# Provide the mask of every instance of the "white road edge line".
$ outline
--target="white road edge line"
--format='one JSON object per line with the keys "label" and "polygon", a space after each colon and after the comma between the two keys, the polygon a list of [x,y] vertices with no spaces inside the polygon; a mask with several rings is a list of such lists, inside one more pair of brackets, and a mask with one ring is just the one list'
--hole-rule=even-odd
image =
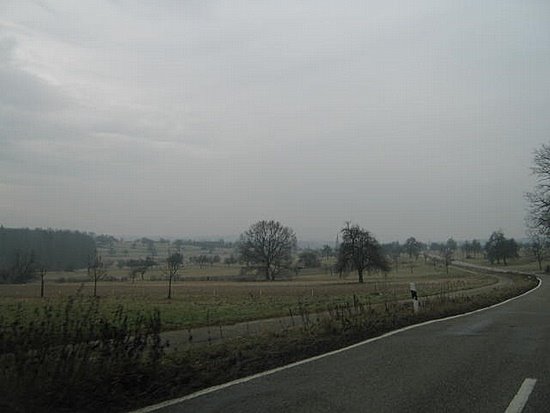
{"label": "white road edge line", "polygon": [[500,306],[529,294],[537,290],[542,285],[542,281],[538,276],[538,285],[534,288],[522,294],[499,303],[490,306],[465,313],[438,319],[431,320],[407,326],[403,328],[395,330],[389,332],[343,348],[286,365],[239,379],[219,385],[204,389],[188,395],[179,398],[173,399],[132,411],[131,413],[146,413],[153,412],[162,408],[186,401],[205,395],[233,386],[251,381],[255,379],[267,376],[324,358],[356,348],[397,334],[402,332],[423,326],[467,316]]}
{"label": "white road edge line", "polygon": [[521,413],[523,410],[534,387],[537,381],[536,379],[530,378],[526,378],[523,382],[518,391],[506,410],[505,413]]}

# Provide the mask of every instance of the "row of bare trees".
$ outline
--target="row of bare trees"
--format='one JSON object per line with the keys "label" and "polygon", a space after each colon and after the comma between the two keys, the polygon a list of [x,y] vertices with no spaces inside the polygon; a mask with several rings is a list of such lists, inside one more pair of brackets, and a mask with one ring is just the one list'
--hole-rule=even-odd
{"label": "row of bare trees", "polygon": [[[237,246],[239,254],[238,260],[244,263],[246,267],[264,275],[266,280],[274,280],[282,271],[290,268],[293,254],[297,246],[297,239],[293,230],[277,221],[271,220],[262,220],[252,225],[241,235]],[[336,268],[338,272],[356,271],[360,283],[364,282],[364,274],[376,271],[388,272],[390,268],[389,256],[397,267],[399,263],[399,256],[403,251],[412,259],[417,260],[425,246],[413,237],[408,238],[402,248],[398,243],[391,244],[385,252],[374,236],[359,226],[348,223],[340,230],[341,242],[336,251]],[[550,239],[550,145],[544,145],[535,151],[533,172],[538,180],[533,191],[526,195],[530,205],[528,219],[529,249],[537,260],[541,269]],[[512,239],[506,239],[501,231],[494,231],[485,246],[485,255],[491,263],[503,261],[507,265],[507,259],[518,256],[519,245]],[[175,252],[170,252],[164,262],[163,271],[168,280],[168,298],[172,298],[172,282],[183,265],[183,256],[179,250]],[[96,251],[88,260],[88,274],[94,285],[94,297],[97,293],[97,282],[103,279],[107,273],[102,258]],[[131,266],[132,280],[139,274],[142,278],[147,269],[156,264],[153,260],[149,258],[145,260],[134,260]],[[451,238],[439,250],[448,268],[458,244]],[[471,243],[465,241],[461,248],[467,254],[478,254],[481,250],[481,244],[474,239]],[[31,260],[20,256],[16,262],[19,273],[25,274],[30,271]],[[311,256],[304,254],[300,260],[313,262]],[[40,272],[42,281],[42,296],[45,268]],[[324,249],[323,254],[333,253]]]}
{"label": "row of bare trees", "polygon": [[[239,253],[242,261],[250,268],[255,269],[260,273],[264,274],[266,280],[273,280],[282,270],[290,268],[293,251],[296,247],[296,236],[291,228],[286,227],[279,222],[271,220],[257,222],[241,235],[238,245]],[[369,273],[373,271],[389,271],[390,266],[380,245],[373,235],[361,227],[347,223],[340,233],[342,241],[338,248],[336,268],[338,272],[357,271],[358,281],[363,282],[365,272]],[[311,262],[313,258],[306,253],[301,255],[300,259],[304,262]],[[333,253],[329,246],[322,249],[324,254]]]}
{"label": "row of bare trees", "polygon": [[[163,268],[163,273],[168,279],[168,294],[167,298],[171,300],[172,294],[172,283],[183,265],[183,255],[178,251],[176,252],[169,252],[168,256],[165,260]],[[93,283],[93,297],[97,296],[97,282],[103,280],[107,275],[107,271],[101,255],[100,255],[97,250],[89,258],[87,272],[89,277]],[[148,268],[156,264],[149,256],[144,260],[132,260],[136,262],[131,267],[131,273],[135,275],[140,274],[142,278]]]}

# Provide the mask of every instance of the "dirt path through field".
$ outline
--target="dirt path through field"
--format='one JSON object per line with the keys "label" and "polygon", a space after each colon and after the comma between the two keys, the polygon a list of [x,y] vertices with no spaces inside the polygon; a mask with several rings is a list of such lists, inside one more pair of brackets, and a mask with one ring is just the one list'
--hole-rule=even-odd
{"label": "dirt path through field", "polygon": [[[225,339],[258,335],[263,333],[280,331],[291,327],[304,325],[307,320],[303,319],[301,315],[288,316],[243,322],[230,325],[203,327],[181,330],[169,331],[161,334],[161,339],[165,342],[169,343],[168,351],[196,345],[205,345]],[[453,262],[453,266],[467,272],[474,274],[485,273],[489,272],[497,279],[496,283],[490,285],[448,293],[448,297],[459,296],[466,294],[471,295],[483,293],[505,285],[511,284],[512,280],[506,274],[519,273],[514,271],[498,270],[457,261]],[[314,321],[326,314],[325,312],[307,315],[310,321]],[[412,303],[411,300],[398,300],[399,303]],[[420,296],[420,301],[431,296]],[[382,303],[373,305],[385,305]]]}

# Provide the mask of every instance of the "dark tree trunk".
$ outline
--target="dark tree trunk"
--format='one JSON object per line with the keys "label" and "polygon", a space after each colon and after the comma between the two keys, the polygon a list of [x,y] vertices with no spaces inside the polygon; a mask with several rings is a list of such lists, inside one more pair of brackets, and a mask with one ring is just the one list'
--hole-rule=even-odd
{"label": "dark tree trunk", "polygon": [[359,283],[364,283],[363,272],[363,270],[358,270],[358,277]]}
{"label": "dark tree trunk", "polygon": [[169,278],[169,285],[168,294],[167,298],[170,299],[171,299],[171,290],[172,280],[172,276],[170,273]]}
{"label": "dark tree trunk", "polygon": [[43,298],[44,296],[44,272],[42,272],[41,275],[41,284],[40,297]]}

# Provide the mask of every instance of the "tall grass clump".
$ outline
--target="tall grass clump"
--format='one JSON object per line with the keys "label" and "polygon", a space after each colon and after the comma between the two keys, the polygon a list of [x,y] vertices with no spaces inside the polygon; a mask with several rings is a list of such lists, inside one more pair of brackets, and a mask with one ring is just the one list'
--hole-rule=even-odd
{"label": "tall grass clump", "polygon": [[159,312],[130,314],[120,305],[113,313],[107,315],[100,311],[100,299],[78,295],[60,303],[46,303],[32,312],[19,307],[15,317],[9,321],[0,318],[0,411],[22,412],[33,411],[112,411],[129,404],[133,398],[140,397],[143,393],[155,391],[156,384],[155,379],[163,357],[163,346],[159,336],[161,325]]}
{"label": "tall grass clump", "polygon": [[420,312],[414,314],[412,302],[387,301],[383,303],[371,304],[369,300],[365,300],[353,295],[352,300],[335,303],[327,306],[327,311],[315,321],[311,321],[306,308],[299,307],[302,323],[302,329],[305,333],[319,337],[334,336],[343,341],[350,340],[350,342],[375,336],[387,331],[427,320],[459,314],[492,305],[516,296],[533,288],[539,283],[536,277],[529,276],[513,275],[511,284],[472,295],[453,294],[449,291],[443,289],[439,294],[423,299],[420,303]]}

